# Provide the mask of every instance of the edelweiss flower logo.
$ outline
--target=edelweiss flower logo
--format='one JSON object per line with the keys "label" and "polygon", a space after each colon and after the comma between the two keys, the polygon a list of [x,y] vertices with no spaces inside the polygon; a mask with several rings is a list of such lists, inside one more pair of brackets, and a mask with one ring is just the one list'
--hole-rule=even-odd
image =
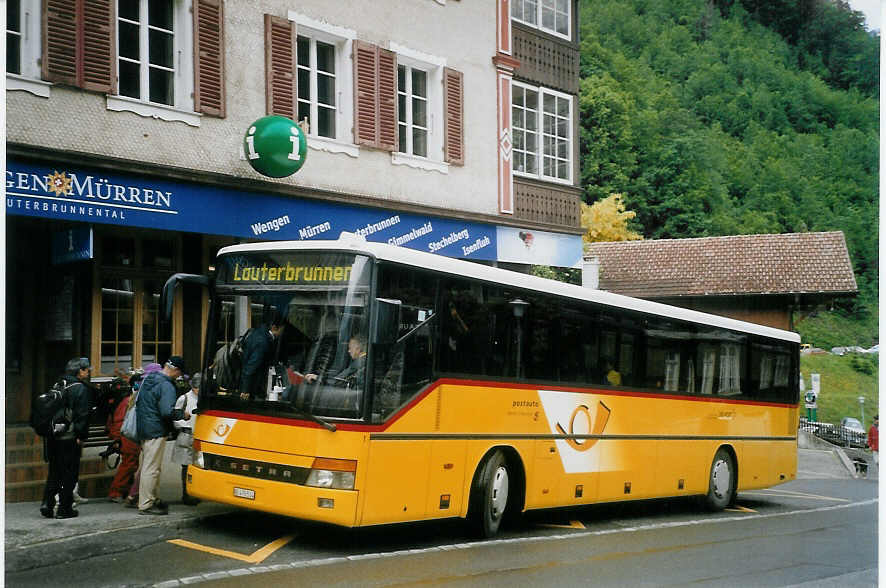
{"label": "edelweiss flower logo", "polygon": [[72,179],[66,176],[65,172],[60,173],[54,170],[54,173],[46,177],[49,181],[50,190],[54,192],[56,196],[61,196],[67,194],[71,189]]}

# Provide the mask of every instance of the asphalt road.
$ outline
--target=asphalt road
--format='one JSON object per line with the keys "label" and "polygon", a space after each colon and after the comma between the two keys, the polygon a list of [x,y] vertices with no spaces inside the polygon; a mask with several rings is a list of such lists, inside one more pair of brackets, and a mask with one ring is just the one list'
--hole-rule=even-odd
{"label": "asphalt road", "polygon": [[181,585],[201,581],[224,586],[309,585],[354,586],[590,586],[793,586],[876,586],[878,525],[877,481],[861,479],[806,479],[767,490],[739,494],[738,509],[717,513],[702,512],[694,500],[664,500],[532,513],[491,541],[471,541],[459,520],[355,530],[347,530],[244,511],[219,516],[187,530],[149,529],[112,534],[105,539],[132,546],[124,553],[101,556],[71,552],[69,563],[5,575],[9,586],[104,586]]}

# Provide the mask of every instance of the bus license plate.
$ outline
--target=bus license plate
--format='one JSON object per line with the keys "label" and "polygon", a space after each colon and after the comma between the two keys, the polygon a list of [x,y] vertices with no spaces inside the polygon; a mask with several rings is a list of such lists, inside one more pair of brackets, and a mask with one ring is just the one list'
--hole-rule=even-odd
{"label": "bus license plate", "polygon": [[251,500],[255,500],[255,491],[250,489],[246,489],[237,487],[233,487],[233,492],[234,496]]}

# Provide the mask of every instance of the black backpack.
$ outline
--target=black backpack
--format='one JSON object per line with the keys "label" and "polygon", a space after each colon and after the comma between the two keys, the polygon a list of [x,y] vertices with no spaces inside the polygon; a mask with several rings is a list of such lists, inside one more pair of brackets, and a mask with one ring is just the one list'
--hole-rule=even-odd
{"label": "black backpack", "polygon": [[212,365],[212,372],[216,385],[220,388],[227,390],[233,390],[238,388],[242,365],[243,353],[246,339],[251,333],[253,329],[248,329],[247,331],[227,344],[218,349]]}
{"label": "black backpack", "polygon": [[[52,388],[36,397],[33,402],[30,423],[32,427],[39,436],[50,438],[57,438],[69,432],[72,420],[72,411],[65,406],[67,392],[75,383],[66,386],[63,379],[54,384]],[[56,425],[65,425],[57,428]]]}

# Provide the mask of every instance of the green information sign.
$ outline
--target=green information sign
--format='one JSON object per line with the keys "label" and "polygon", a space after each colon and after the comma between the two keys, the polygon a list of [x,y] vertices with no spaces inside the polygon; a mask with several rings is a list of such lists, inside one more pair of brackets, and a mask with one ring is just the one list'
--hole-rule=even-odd
{"label": "green information sign", "polygon": [[301,169],[307,156],[307,141],[304,133],[298,125],[289,118],[275,115],[257,119],[248,129],[243,141],[244,152],[250,165],[259,173],[266,176],[277,178],[289,176]]}

